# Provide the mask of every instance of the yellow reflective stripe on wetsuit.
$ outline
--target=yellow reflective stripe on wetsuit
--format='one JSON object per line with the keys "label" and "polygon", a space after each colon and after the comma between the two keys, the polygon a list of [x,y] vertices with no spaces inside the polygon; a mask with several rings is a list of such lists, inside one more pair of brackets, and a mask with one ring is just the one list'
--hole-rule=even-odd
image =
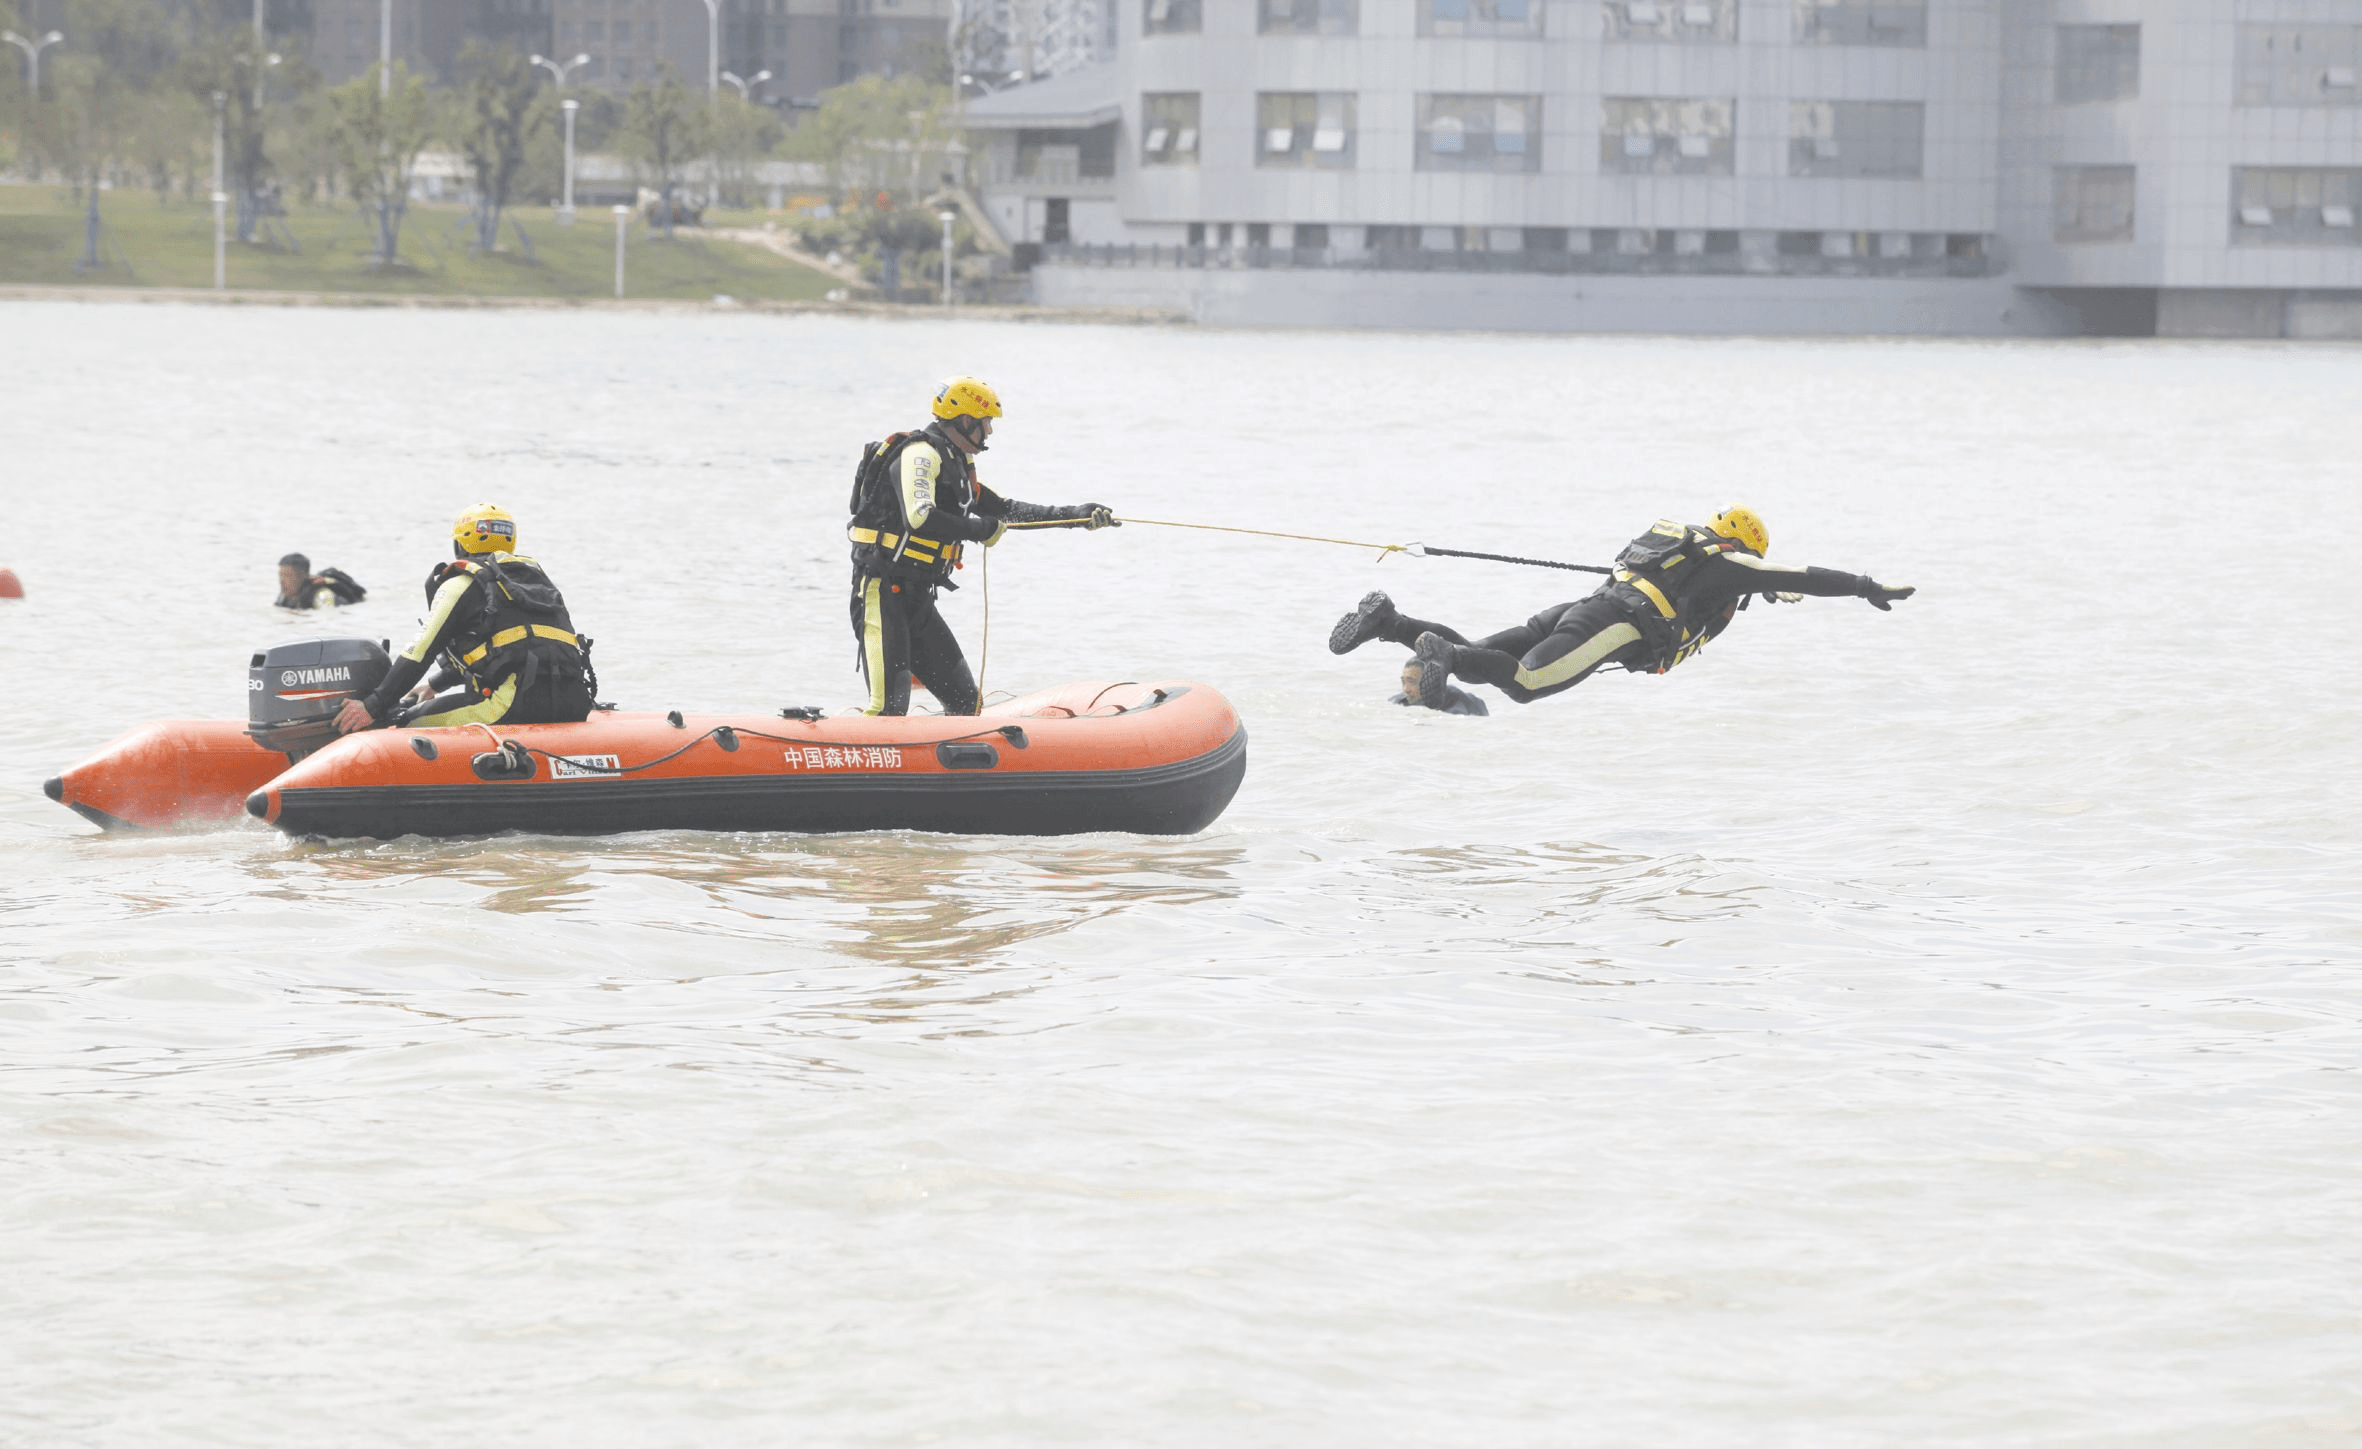
{"label": "yellow reflective stripe on wetsuit", "polygon": [[539,625],[522,625],[500,631],[484,644],[459,657],[462,666],[471,666],[483,658],[493,649],[504,648],[532,636],[580,648],[579,638],[571,632],[551,626]]}
{"label": "yellow reflective stripe on wetsuit", "polygon": [[863,605],[862,646],[866,673],[870,687],[870,703],[864,713],[871,716],[882,715],[887,707],[887,676],[885,664],[884,622],[882,617],[884,580],[870,576],[862,581],[861,594]]}
{"label": "yellow reflective stripe on wetsuit", "polygon": [[1677,618],[1678,611],[1676,607],[1655,583],[1628,570],[1618,569],[1614,576],[1616,581],[1630,585],[1645,595],[1664,618],[1670,620]]}
{"label": "yellow reflective stripe on wetsuit", "polygon": [[457,708],[431,715],[413,717],[403,721],[404,727],[446,727],[497,723],[505,719],[514,704],[518,680],[513,674],[496,689],[479,701]]}
{"label": "yellow reflective stripe on wetsuit", "polygon": [[433,598],[428,616],[418,636],[396,657],[426,664],[431,657],[437,641],[443,634],[453,614],[477,585],[473,575],[459,571],[439,586]]}
{"label": "yellow reflective stripe on wetsuit", "polygon": [[[948,546],[935,540],[911,536],[902,554],[903,559],[931,563],[944,556],[956,561],[960,556],[960,545],[955,543]],[[890,551],[903,546],[904,537],[893,533],[861,527],[853,527],[848,530],[848,538],[856,544],[875,545]]]}
{"label": "yellow reflective stripe on wetsuit", "polygon": [[1516,683],[1524,688],[1537,691],[1555,687],[1588,672],[1615,651],[1639,640],[1641,636],[1637,626],[1620,621],[1602,629],[1568,653],[1536,669],[1529,670],[1521,664],[1513,676]]}

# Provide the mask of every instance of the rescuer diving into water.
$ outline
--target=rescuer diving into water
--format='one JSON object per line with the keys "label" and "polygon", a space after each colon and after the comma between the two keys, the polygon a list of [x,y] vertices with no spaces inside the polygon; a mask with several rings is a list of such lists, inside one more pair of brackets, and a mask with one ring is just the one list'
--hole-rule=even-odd
{"label": "rescuer diving into water", "polygon": [[977,378],[960,375],[945,382],[935,395],[930,425],[866,446],[849,502],[853,569],[851,621],[869,688],[868,715],[906,715],[913,675],[934,695],[946,715],[976,715],[980,705],[976,683],[956,639],[935,606],[938,589],[958,587],[951,579],[967,543],[996,544],[1011,526],[1120,527],[1105,505],[1053,507],[1004,498],[978,482],[972,459],[984,450],[1002,408],[995,390]]}
{"label": "rescuer diving into water", "polygon": [[1632,672],[1662,673],[1691,657],[1726,629],[1753,594],[1788,602],[1802,596],[1863,598],[1884,612],[1916,590],[1882,585],[1866,576],[1815,567],[1768,564],[1768,530],[1754,511],[1733,505],[1703,527],[1662,520],[1620,552],[1611,575],[1590,596],[1544,610],[1525,623],[1474,641],[1447,626],[1403,615],[1386,594],[1374,591],[1332,628],[1328,647],[1340,656],[1375,638],[1414,650],[1402,673],[1405,696],[1431,708],[1446,708],[1453,677],[1493,685],[1521,704],[1570,689],[1604,665],[1617,664]]}
{"label": "rescuer diving into water", "polygon": [[518,535],[513,517],[494,504],[478,504],[461,513],[453,525],[453,558],[432,570],[424,585],[430,611],[418,637],[397,656],[391,670],[368,696],[346,700],[334,721],[340,734],[395,723],[397,707],[441,656],[427,688],[448,691],[432,698],[418,697],[397,722],[414,727],[580,722],[591,713],[595,680],[586,658],[589,641],[577,639],[561,593],[534,559],[514,553]]}

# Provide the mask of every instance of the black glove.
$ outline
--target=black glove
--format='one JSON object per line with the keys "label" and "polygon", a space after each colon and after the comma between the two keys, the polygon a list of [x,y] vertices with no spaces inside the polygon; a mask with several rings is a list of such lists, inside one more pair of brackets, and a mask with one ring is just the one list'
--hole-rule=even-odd
{"label": "black glove", "polygon": [[1882,585],[1865,576],[1860,595],[1880,611],[1891,611],[1893,601],[1907,599],[1915,593],[1915,586],[1893,587]]}
{"label": "black glove", "polygon": [[1081,523],[1086,529],[1095,531],[1104,528],[1121,526],[1121,521],[1115,517],[1110,509],[1103,505],[1093,503],[1082,505],[1085,511]]}

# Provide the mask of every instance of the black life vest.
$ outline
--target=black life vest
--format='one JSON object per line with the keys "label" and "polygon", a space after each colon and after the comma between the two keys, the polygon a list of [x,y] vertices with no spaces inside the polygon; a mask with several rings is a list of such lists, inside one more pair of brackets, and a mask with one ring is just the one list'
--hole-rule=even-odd
{"label": "black life vest", "polygon": [[306,586],[307,592],[326,586],[334,593],[340,605],[356,604],[366,599],[366,590],[342,570],[334,568],[326,568],[312,578]]}
{"label": "black life vest", "polygon": [[[963,539],[929,536],[944,531],[930,526],[936,514],[968,515],[981,494],[967,453],[945,436],[939,423],[920,430],[898,433],[865,446],[850,495],[848,533],[854,565],[864,574],[910,579],[951,586],[950,572],[961,566]],[[933,448],[941,460],[929,522],[920,524],[923,533],[907,535],[900,491],[899,458],[912,444],[924,442]]]}
{"label": "black life vest", "polygon": [[1661,519],[1617,554],[1614,575],[1602,588],[1621,603],[1641,633],[1645,656],[1626,665],[1631,671],[1663,673],[1695,654],[1730,623],[1743,598],[1709,618],[1702,617],[1695,589],[1714,558],[1729,552],[1750,552],[1744,544],[1696,526]]}
{"label": "black life vest", "polygon": [[456,575],[470,575],[476,585],[469,600],[461,604],[445,646],[446,656],[480,693],[491,694],[513,675],[520,691],[531,687],[544,670],[577,678],[587,675],[587,641],[577,638],[561,593],[536,561],[526,557],[498,553],[443,563],[426,580],[429,603],[443,584]]}

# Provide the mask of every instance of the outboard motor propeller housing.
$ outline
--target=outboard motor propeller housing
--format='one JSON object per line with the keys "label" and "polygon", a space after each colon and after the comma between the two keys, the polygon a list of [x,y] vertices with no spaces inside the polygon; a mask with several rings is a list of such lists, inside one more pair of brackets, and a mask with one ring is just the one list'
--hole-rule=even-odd
{"label": "outboard motor propeller housing", "polygon": [[262,746],[285,753],[297,762],[336,738],[333,720],[346,700],[371,693],[392,669],[388,652],[379,642],[362,639],[323,639],[282,644],[251,655],[249,675],[249,724],[246,733]]}

